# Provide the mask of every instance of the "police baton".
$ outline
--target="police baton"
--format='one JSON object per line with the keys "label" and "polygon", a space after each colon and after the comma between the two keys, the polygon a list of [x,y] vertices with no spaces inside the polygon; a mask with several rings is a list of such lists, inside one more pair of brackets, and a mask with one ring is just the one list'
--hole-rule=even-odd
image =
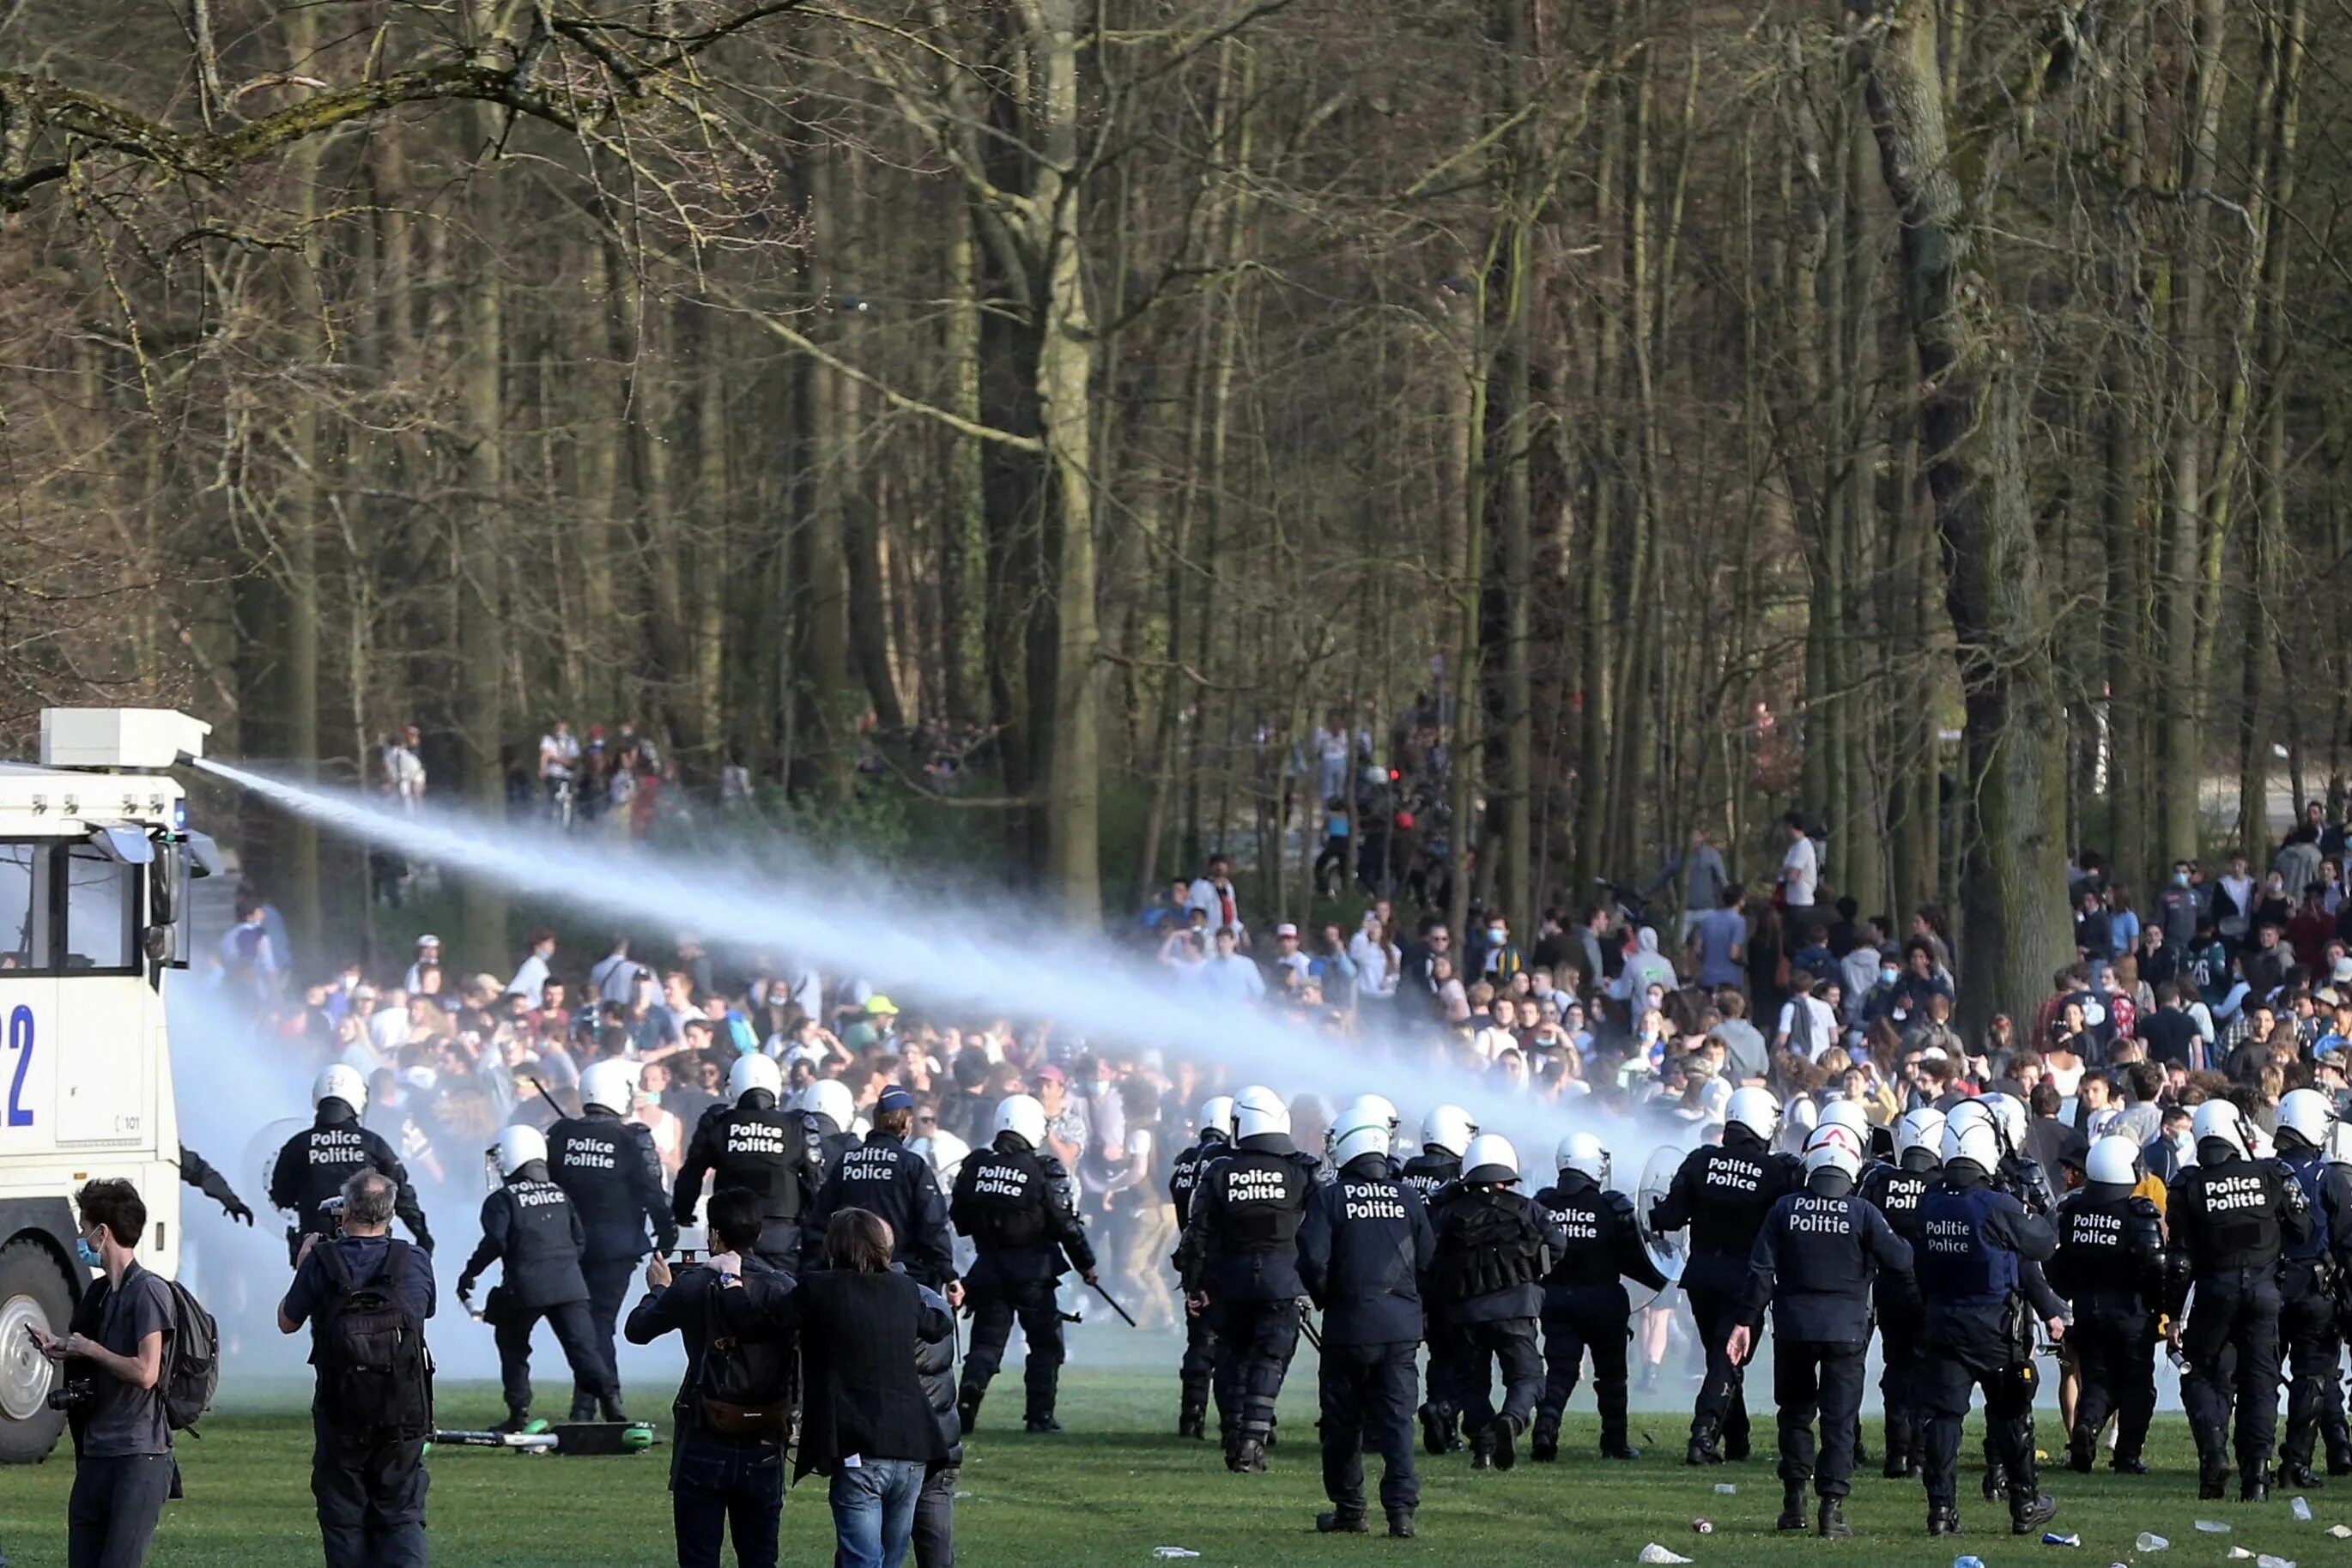
{"label": "police baton", "polygon": [[526,1075],[526,1080],[554,1112],[559,1119],[569,1119],[571,1115],[552,1095],[537,1075]]}
{"label": "police baton", "polygon": [[1319,1356],[1323,1351],[1323,1341],[1306,1302],[1302,1300],[1300,1327],[1310,1344]]}
{"label": "police baton", "polygon": [[1088,1285],[1131,1329],[1139,1326],[1130,1314],[1098,1283],[1089,1281]]}

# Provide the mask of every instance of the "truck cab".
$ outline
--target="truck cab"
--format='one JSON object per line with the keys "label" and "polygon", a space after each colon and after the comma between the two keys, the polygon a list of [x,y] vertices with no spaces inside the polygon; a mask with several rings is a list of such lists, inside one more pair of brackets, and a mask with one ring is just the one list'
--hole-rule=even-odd
{"label": "truck cab", "polygon": [[65,1429],[64,1413],[48,1408],[53,1367],[32,1347],[28,1323],[60,1335],[95,1273],[77,1261],[73,1194],[91,1177],[126,1177],[136,1185],[151,1217],[136,1255],[144,1266],[168,1278],[176,1272],[181,1239],[180,1144],[163,990],[170,972],[188,965],[190,881],[217,865],[208,840],[189,831],[185,794],[168,770],[184,757],[200,756],[210,726],[175,712],[147,709],[49,709],[42,714],[39,765],[0,764],[0,1464],[44,1458]]}

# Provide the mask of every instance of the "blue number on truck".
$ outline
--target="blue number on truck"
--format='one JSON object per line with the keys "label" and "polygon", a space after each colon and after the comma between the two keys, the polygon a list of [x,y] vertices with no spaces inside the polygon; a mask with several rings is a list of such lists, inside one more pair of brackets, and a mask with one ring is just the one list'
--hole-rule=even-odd
{"label": "blue number on truck", "polygon": [[33,1011],[28,1006],[19,1005],[11,1013],[7,1027],[7,1045],[17,1059],[11,1082],[7,1107],[7,1124],[11,1127],[30,1126],[35,1120],[33,1112],[23,1104],[23,1095],[34,1048],[35,1022]]}

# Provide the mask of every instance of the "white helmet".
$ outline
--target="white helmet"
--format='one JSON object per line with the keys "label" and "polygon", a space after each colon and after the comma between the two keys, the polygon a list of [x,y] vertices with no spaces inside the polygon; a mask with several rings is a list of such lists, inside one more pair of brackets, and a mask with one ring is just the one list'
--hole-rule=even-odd
{"label": "white helmet", "polygon": [[1386,1157],[1392,1147],[1390,1119],[1381,1114],[1378,1107],[1358,1102],[1343,1112],[1332,1125],[1328,1139],[1329,1159],[1334,1167],[1343,1167],[1365,1155],[1375,1154]]}
{"label": "white helmet", "polygon": [[772,1095],[780,1095],[782,1088],[782,1072],[776,1061],[763,1054],[754,1053],[738,1057],[730,1071],[728,1083],[730,1101],[740,1102],[744,1095],[754,1091],[764,1091]]}
{"label": "white helmet", "polygon": [[999,1134],[1010,1132],[1026,1142],[1033,1150],[1042,1147],[1045,1137],[1047,1120],[1042,1103],[1034,1097],[1027,1094],[1010,1095],[1000,1101],[995,1112],[994,1131]]}
{"label": "white helmet", "polygon": [[2000,1150],[2004,1155],[2021,1153],[2026,1144],[2028,1126],[2026,1109],[2017,1098],[2003,1092],[1995,1092],[1979,1096],[1977,1103],[1991,1115]]}
{"label": "white helmet", "polygon": [[1292,1124],[1288,1108],[1274,1091],[1260,1084],[1244,1088],[1234,1099],[1234,1124],[1236,1139],[1276,1134],[1287,1134]]}
{"label": "white helmet", "polygon": [[1816,1126],[1842,1126],[1853,1134],[1861,1149],[1867,1150],[1872,1137],[1872,1129],[1867,1113],[1859,1102],[1851,1099],[1842,1098],[1828,1102],[1822,1109]]}
{"label": "white helmet", "polygon": [[1465,1157],[1472,1139],[1477,1135],[1479,1129],[1467,1112],[1457,1106],[1446,1104],[1433,1108],[1423,1117],[1421,1126],[1421,1140],[1424,1149],[1438,1148],[1458,1159]]}
{"label": "white helmet", "polygon": [[1395,1104],[1386,1097],[1376,1093],[1365,1093],[1354,1097],[1345,1104],[1334,1123],[1335,1126],[1359,1113],[1377,1118],[1392,1134],[1400,1127],[1401,1120]]}
{"label": "white helmet", "polygon": [[1769,1143],[1780,1123],[1780,1107],[1769,1092],[1761,1088],[1750,1086],[1735,1091],[1726,1110],[1726,1126],[1739,1126]]}
{"label": "white helmet", "polygon": [[1222,1095],[1206,1100],[1201,1106],[1197,1117],[1198,1130],[1203,1137],[1213,1133],[1230,1141],[1234,1134],[1235,1106],[1234,1097]]}
{"label": "white helmet", "polygon": [[1808,1176],[1825,1168],[1843,1172],[1849,1179],[1858,1176],[1862,1166],[1863,1149],[1860,1137],[1848,1126],[1838,1121],[1823,1121],[1808,1137],[1803,1152],[1803,1166]]}
{"label": "white helmet", "polygon": [[337,1062],[322,1071],[314,1082],[312,1092],[314,1107],[329,1099],[338,1100],[347,1104],[356,1113],[364,1112],[368,1098],[365,1080],[356,1069],[345,1063]]}
{"label": "white helmet", "polygon": [[1470,1141],[1463,1158],[1465,1181],[1514,1184],[1519,1179],[1519,1164],[1515,1146],[1500,1134],[1482,1134]]}
{"label": "white helmet", "polygon": [[1582,1174],[1604,1188],[1608,1185],[1611,1170],[1611,1155],[1597,1136],[1588,1133],[1575,1133],[1564,1138],[1557,1149],[1556,1168],[1562,1173],[1573,1171]]}
{"label": "white helmet", "polygon": [[838,1131],[850,1131],[857,1115],[855,1099],[847,1084],[837,1079],[819,1079],[809,1085],[803,1096],[802,1107],[805,1113],[829,1117]]}
{"label": "white helmet", "polygon": [[548,1156],[548,1146],[544,1136],[537,1128],[525,1124],[510,1124],[500,1131],[496,1143],[495,1155],[500,1175],[511,1176],[523,1166],[534,1161],[544,1161]]}
{"label": "white helmet", "polygon": [[2315,1149],[2325,1149],[2327,1145],[2329,1129],[2336,1119],[2328,1097],[2317,1090],[2304,1088],[2289,1092],[2280,1101],[2276,1114],[2277,1130],[2280,1134],[2294,1134],[2305,1145]]}
{"label": "white helmet", "polygon": [[2326,1155],[2332,1164],[2352,1167],[2352,1124],[2338,1121],[2330,1129]]}
{"label": "white helmet", "polygon": [[1961,1116],[1958,1106],[1946,1122],[1942,1138],[1942,1157],[1945,1164],[1969,1163],[1989,1176],[1998,1169],[2001,1154],[1990,1118],[1986,1116]]}
{"label": "white helmet", "polygon": [[2235,1104],[2224,1099],[2209,1099],[2197,1107],[2193,1123],[2193,1138],[2199,1145],[2209,1139],[2219,1139],[2233,1148],[2241,1157],[2251,1158],[2253,1153],[2252,1132],[2242,1113]]}
{"label": "white helmet", "polygon": [[582,1071],[579,1085],[583,1107],[601,1106],[609,1111],[625,1113],[631,1109],[640,1073],[637,1064],[616,1059],[607,1059],[593,1062]]}
{"label": "white helmet", "polygon": [[1943,1113],[1930,1107],[1923,1107],[1906,1113],[1897,1123],[1895,1133],[1895,1144],[1897,1158],[1914,1149],[1923,1149],[1938,1157],[1946,1119]]}
{"label": "white helmet", "polygon": [[2139,1180],[2140,1153],[2138,1145],[2128,1136],[2110,1134],[2099,1138],[2091,1145],[2085,1162],[2085,1175],[2089,1182],[2132,1186]]}

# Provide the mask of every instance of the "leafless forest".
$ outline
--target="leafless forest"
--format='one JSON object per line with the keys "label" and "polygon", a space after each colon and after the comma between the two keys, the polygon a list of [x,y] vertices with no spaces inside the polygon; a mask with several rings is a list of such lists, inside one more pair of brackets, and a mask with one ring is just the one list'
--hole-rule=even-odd
{"label": "leafless forest", "polygon": [[[637,718],[695,782],[730,756],[817,812],[849,798],[861,763],[910,790],[954,755],[971,845],[1091,915],[1231,833],[1313,808],[1286,757],[1339,709],[1371,725],[1382,763],[1440,654],[1456,703],[1444,792],[1476,867],[1454,884],[1515,912],[1642,864],[1701,822],[1749,847],[1768,813],[1798,802],[1828,822],[1840,885],[1878,908],[1955,899],[1974,971],[2029,996],[2069,947],[2060,871],[2070,843],[2101,846],[2126,880],[2236,834],[2239,812],[2200,818],[2200,777],[2238,773],[2252,803],[2278,747],[2298,792],[2344,788],[2347,205],[2344,0],[13,0],[0,8],[2,711],[20,724],[44,701],[170,701],[215,719],[232,752],[354,780],[385,728],[416,721],[439,790],[499,797],[502,747],[530,748],[551,716]],[[289,826],[252,852],[295,909],[316,906],[316,838]]]}

